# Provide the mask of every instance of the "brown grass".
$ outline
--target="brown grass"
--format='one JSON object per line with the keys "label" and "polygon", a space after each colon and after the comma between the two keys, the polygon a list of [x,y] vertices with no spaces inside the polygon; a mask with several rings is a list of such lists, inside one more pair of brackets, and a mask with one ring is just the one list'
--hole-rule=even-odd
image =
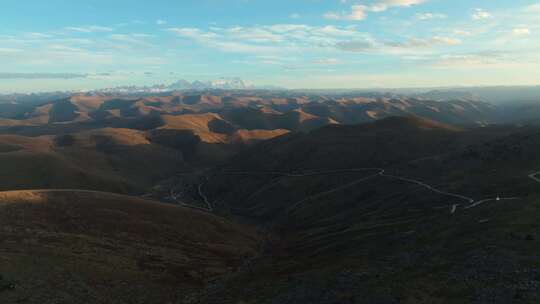
{"label": "brown grass", "polygon": [[206,282],[233,270],[241,264],[244,258],[254,255],[258,246],[258,236],[250,229],[206,213],[131,197],[98,192],[89,192],[69,190],[49,191],[20,191],[0,193],[0,212],[1,228],[0,265],[1,273],[5,280],[15,282],[15,290],[1,294],[3,303],[22,301],[26,303],[90,302],[111,303],[120,298],[127,303],[164,303],[177,300],[190,288],[197,288]]}
{"label": "brown grass", "polygon": [[238,130],[234,135],[232,141],[234,142],[250,144],[256,143],[256,142],[270,139],[286,134],[290,132],[289,130],[281,129],[277,129],[275,130]]}
{"label": "brown grass", "polygon": [[213,132],[209,129],[209,123],[214,120],[223,120],[218,114],[206,113],[208,114],[179,115],[181,116],[165,115],[161,116],[166,124],[160,128],[166,129],[189,130],[193,131],[194,134],[200,137],[203,142],[210,143],[223,143],[227,141],[227,137],[225,134],[221,134]]}

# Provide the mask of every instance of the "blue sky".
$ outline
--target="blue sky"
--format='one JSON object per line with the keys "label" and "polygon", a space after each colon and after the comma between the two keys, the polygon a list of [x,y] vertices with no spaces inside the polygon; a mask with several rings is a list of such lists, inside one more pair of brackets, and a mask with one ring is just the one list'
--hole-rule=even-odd
{"label": "blue sky", "polygon": [[148,85],[172,82],[181,78],[189,80],[208,80],[224,77],[238,77],[258,85],[268,84],[294,88],[355,88],[502,85],[523,85],[540,84],[540,1],[518,0],[508,1],[476,0],[181,0],[128,1],[124,0],[88,0],[84,1],[60,0],[3,0],[0,6],[0,92],[20,92],[102,88],[123,85]]}

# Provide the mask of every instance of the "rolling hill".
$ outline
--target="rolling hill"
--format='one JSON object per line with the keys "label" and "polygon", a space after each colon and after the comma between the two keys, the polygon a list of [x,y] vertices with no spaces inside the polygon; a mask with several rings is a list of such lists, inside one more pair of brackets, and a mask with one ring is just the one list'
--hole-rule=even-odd
{"label": "rolling hill", "polygon": [[[516,297],[524,300],[518,303],[534,303],[539,294],[535,284],[539,261],[535,256],[539,247],[536,241],[538,213],[529,213],[538,207],[540,191],[537,184],[527,176],[540,165],[530,153],[536,150],[538,130],[518,127],[465,129],[412,117],[384,119],[374,123],[354,126],[329,126],[304,134],[287,135],[255,145],[208,174],[210,182],[204,184],[205,195],[222,213],[245,217],[270,228],[275,234],[267,256],[257,262],[253,275],[245,274],[219,291],[208,291],[205,300],[209,304],[221,297],[223,303],[234,303],[240,297],[258,303],[284,302],[289,303],[449,303],[455,298],[464,303],[478,303],[479,299],[493,299],[494,303],[504,303]],[[256,294],[245,293],[246,286],[260,291]],[[514,275],[517,281],[509,282],[505,277]]]}
{"label": "rolling hill", "polygon": [[258,251],[259,237],[251,228],[236,224],[206,213],[131,197],[99,192],[63,190],[23,191],[0,192],[0,218],[2,222],[0,254],[0,296],[4,303],[24,302],[29,303],[56,303],[64,301],[72,303],[86,303],[93,302],[110,303],[120,301],[124,303],[164,303],[178,300],[210,281],[241,266],[245,259],[255,255]]}
{"label": "rolling hill", "polygon": [[[535,174],[540,168],[538,126],[519,124],[534,117],[534,108],[511,121],[495,106],[466,98],[432,101],[428,95],[411,97],[387,94],[214,91],[131,96],[88,94],[22,104],[12,101],[0,121],[0,190],[20,190],[0,193],[0,295],[12,302],[42,303],[49,299],[71,302],[110,302],[120,298],[126,303],[420,303],[537,303],[540,272],[538,218],[540,192]],[[152,196],[169,204],[109,193],[68,189],[94,190]],[[512,125],[493,124],[504,121]]]}

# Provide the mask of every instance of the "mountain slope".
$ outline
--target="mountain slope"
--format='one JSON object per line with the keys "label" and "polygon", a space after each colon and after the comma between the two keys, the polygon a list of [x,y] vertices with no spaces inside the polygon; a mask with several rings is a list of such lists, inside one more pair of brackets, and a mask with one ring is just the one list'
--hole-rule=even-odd
{"label": "mountain slope", "polygon": [[[268,141],[240,154],[230,161],[235,170],[254,168],[265,170],[290,171],[308,169],[329,169],[359,167],[376,167],[388,163],[410,160],[445,152],[451,146],[457,143],[460,132],[457,128],[416,117],[393,117],[370,124],[352,125],[330,125],[306,134],[291,134]],[[399,149],[404,153],[395,153],[395,149]]]}
{"label": "mountain slope", "polygon": [[[30,191],[0,192],[0,218],[2,222],[0,254],[1,284],[0,295],[3,303],[13,303],[21,301],[28,303],[56,303],[63,301],[74,303],[100,302],[109,303],[122,299],[123,303],[164,303],[181,299],[192,290],[199,288],[208,282],[240,266],[245,258],[255,255],[258,244],[258,236],[245,226],[238,225],[206,213],[125,196],[106,193],[63,190],[49,191]],[[3,289],[6,282],[10,282],[11,288]]]}
{"label": "mountain slope", "polygon": [[[219,211],[247,218],[263,225],[275,233],[268,254],[257,262],[252,275],[246,273],[219,291],[209,290],[204,303],[211,303],[219,298],[224,303],[236,303],[239,299],[261,303],[534,303],[538,298],[539,251],[538,216],[540,188],[528,175],[537,170],[538,160],[533,155],[538,143],[538,131],[509,127],[462,129],[418,118],[390,118],[373,123],[354,126],[330,126],[305,134],[287,135],[256,145],[207,175],[210,181],[204,184],[203,192]],[[258,290],[254,295],[244,290]]]}
{"label": "mountain slope", "polygon": [[72,188],[100,190],[122,193],[143,193],[160,180],[167,178],[183,168],[187,166],[180,151],[151,143],[143,132],[126,129],[99,129],[77,133],[72,135],[29,137],[10,135],[0,135],[0,163],[2,167],[0,178],[0,190],[17,190],[52,188]]}

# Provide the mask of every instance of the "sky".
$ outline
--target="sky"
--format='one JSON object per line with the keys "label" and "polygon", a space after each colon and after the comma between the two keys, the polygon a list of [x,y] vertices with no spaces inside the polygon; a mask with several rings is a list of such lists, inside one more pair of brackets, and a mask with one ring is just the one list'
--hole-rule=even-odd
{"label": "sky", "polygon": [[28,92],[106,88],[124,85],[140,85],[167,84],[180,79],[205,81],[225,77],[238,77],[252,84],[311,89],[350,88],[391,88],[504,85],[540,85],[540,0],[518,0],[228,0],[87,0],[83,1],[61,0],[3,0],[0,4],[0,92]]}

